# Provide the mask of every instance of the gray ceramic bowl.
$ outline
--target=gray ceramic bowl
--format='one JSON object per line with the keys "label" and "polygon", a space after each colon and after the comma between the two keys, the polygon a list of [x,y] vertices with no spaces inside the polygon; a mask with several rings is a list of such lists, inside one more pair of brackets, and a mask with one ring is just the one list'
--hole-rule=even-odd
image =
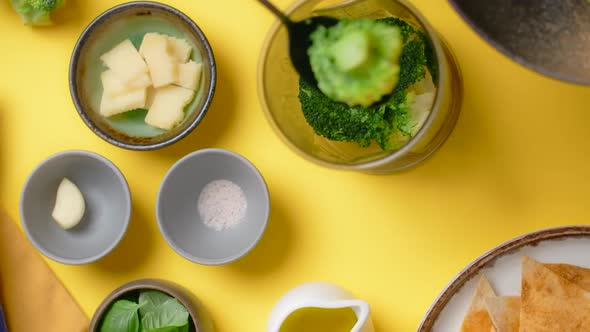
{"label": "gray ceramic bowl", "polygon": [[[71,60],[69,74],[70,92],[77,111],[87,126],[97,135],[108,142],[119,147],[135,150],[151,150],[161,148],[178,141],[189,134],[203,119],[213,99],[216,83],[216,67],[213,52],[203,32],[190,18],[178,10],[163,4],[152,2],[130,2],[112,8],[100,15],[84,30],[75,46]],[[98,58],[103,54],[127,38],[138,48],[147,32],[157,32],[185,39],[193,47],[192,60],[203,63],[203,70],[200,87],[192,103],[185,108],[185,119],[173,129],[166,131],[149,126],[144,121],[146,110],[138,110],[107,118],[101,116],[98,112],[103,89],[99,74],[106,69]]]}
{"label": "gray ceramic bowl", "polygon": [[[270,202],[268,190],[263,178],[257,169],[245,158],[231,151],[220,149],[205,149],[191,153],[180,160],[171,168],[161,184],[156,205],[156,211],[159,227],[168,244],[180,255],[194,262],[207,265],[222,265],[238,259],[247,254],[258,242],[266,229],[270,208]],[[231,230],[217,231],[208,227],[200,220],[197,202],[202,189],[211,181],[223,179],[234,182],[243,189],[247,202],[247,211],[244,221]]]}
{"label": "gray ceramic bowl", "polygon": [[113,291],[100,305],[93,316],[89,330],[91,332],[99,332],[103,317],[114,302],[119,299],[133,299],[137,297],[139,292],[143,290],[156,290],[167,294],[177,299],[186,308],[190,315],[190,319],[189,332],[209,332],[213,331],[213,325],[206,310],[195,296],[182,287],[174,283],[168,281],[156,279],[144,279],[131,282],[124,285]]}
{"label": "gray ceramic bowl", "polygon": [[[126,232],[131,214],[131,198],[128,185],[123,175],[110,161],[95,153],[84,151],[65,151],[52,156],[40,163],[29,176],[21,192],[20,205],[21,222],[27,236],[34,246],[44,255],[56,261],[67,264],[83,264],[95,261],[103,257],[116,247]],[[85,198],[86,210],[81,223],[68,231],[60,228],[51,216],[55,201],[57,188],[65,176],[78,186]]]}
{"label": "gray ceramic bowl", "polygon": [[590,85],[590,2],[582,0],[536,0],[532,1],[494,0],[477,1],[471,0],[448,0],[471,27],[493,46],[513,60],[544,75],[560,80],[579,84]]}

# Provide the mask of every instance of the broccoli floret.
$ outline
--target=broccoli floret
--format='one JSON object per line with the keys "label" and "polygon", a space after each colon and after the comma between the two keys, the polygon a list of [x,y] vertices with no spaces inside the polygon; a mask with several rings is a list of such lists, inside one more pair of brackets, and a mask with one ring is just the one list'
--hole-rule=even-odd
{"label": "broccoli floret", "polygon": [[424,33],[420,32],[424,45],[424,52],[426,59],[426,66],[429,72],[431,73],[433,82],[438,82],[438,64],[435,51],[431,41]]}
{"label": "broccoli floret", "polygon": [[438,66],[434,49],[430,40],[423,31],[417,30],[412,26],[408,23],[401,19],[396,17],[391,17],[378,20],[397,27],[399,28],[404,42],[406,42],[411,38],[416,38],[421,39],[421,41],[424,45],[424,53],[426,61],[426,66],[432,76],[433,81],[436,82],[438,73]]}
{"label": "broccoli floret", "polygon": [[54,10],[58,8],[59,2],[58,0],[30,0],[31,6],[36,9],[45,11],[49,12]]}
{"label": "broccoli floret", "polygon": [[427,51],[429,40],[421,32],[415,29],[404,21],[396,18],[379,20],[397,26],[400,30],[404,45],[398,61],[400,66],[399,79],[392,93],[370,107],[352,106],[333,100],[316,87],[309,84],[304,80],[300,80],[300,90],[299,97],[304,115],[307,121],[317,134],[331,140],[338,141],[356,142],[363,147],[369,146],[373,140],[384,150],[389,150],[398,148],[406,142],[418,129],[410,111],[412,104],[412,94],[408,92],[416,83],[424,79],[430,79],[426,74],[426,70],[431,71],[428,58]]}
{"label": "broccoli floret", "polygon": [[321,26],[311,34],[312,44],[308,51],[311,65],[321,91],[334,100],[346,103],[351,106],[358,105],[367,107],[378,101],[385,95],[390,94],[398,80],[399,67],[398,58],[402,48],[402,39],[398,28],[385,23],[369,19],[359,19],[355,20],[342,20],[334,26],[328,28]]}
{"label": "broccoli floret", "polygon": [[[399,59],[401,68],[399,81],[392,94],[386,102],[386,105],[399,113],[398,118],[407,119],[409,101],[407,99],[408,88],[425,77],[425,69],[426,59],[424,53],[424,44],[418,39],[411,39],[405,45],[402,54]],[[409,136],[411,135],[410,124],[406,121],[398,121],[395,124],[398,130]]]}
{"label": "broccoli floret", "polygon": [[388,24],[388,25],[397,27],[400,31],[402,37],[404,41],[408,40],[410,36],[415,34],[418,32],[412,26],[405,21],[399,18],[395,17],[390,17],[381,19],[377,20],[380,21]]}
{"label": "broccoli floret", "polygon": [[20,16],[23,21],[26,25],[35,25],[39,26],[52,24],[50,13],[64,5],[65,0],[10,0],[14,9]]}
{"label": "broccoli floret", "polygon": [[387,119],[390,115],[385,113],[389,111],[386,107],[372,108],[370,109],[357,106],[352,107],[340,102],[334,101],[325,95],[316,87],[310,84],[305,80],[300,80],[300,90],[299,97],[305,118],[317,134],[336,141],[352,141],[356,142],[363,147],[370,145],[371,141],[375,140],[382,146],[386,146],[391,132],[392,127]]}

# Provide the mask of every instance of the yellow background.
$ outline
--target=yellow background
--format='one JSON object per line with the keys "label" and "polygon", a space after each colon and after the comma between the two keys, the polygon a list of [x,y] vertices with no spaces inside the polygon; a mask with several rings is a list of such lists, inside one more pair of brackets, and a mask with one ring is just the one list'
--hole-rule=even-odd
{"label": "yellow background", "polygon": [[[465,81],[464,107],[455,131],[442,149],[424,164],[408,172],[387,176],[374,176],[330,170],[313,165],[293,153],[274,135],[260,108],[256,88],[256,70],[260,47],[274,18],[252,0],[174,0],[164,1],[184,11],[200,25],[212,43],[218,64],[219,81],[215,101],[204,121],[189,137],[171,147],[153,152],[132,152],[113,147],[96,136],[82,123],[71,101],[68,88],[68,64],[73,46],[82,30],[96,15],[121,1],[107,0],[93,1],[71,0],[59,16],[60,24],[52,28],[32,29],[22,25],[5,0],[0,2],[0,170],[2,207],[17,221],[19,193],[28,173],[45,157],[66,149],[88,149],[104,155],[119,166],[128,179],[133,195],[133,219],[126,237],[112,254],[97,263],[84,266],[69,266],[48,262],[89,316],[112,289],[130,280],[147,277],[165,278],[180,283],[202,299],[214,318],[219,332],[264,331],[268,314],[276,300],[290,288],[306,281],[321,280],[339,283],[370,303],[377,331],[414,331],[435,296],[460,269],[481,253],[514,236],[547,227],[588,222],[590,188],[590,88],[571,85],[547,79],[514,64],[483,42],[456,14],[445,0],[413,0],[458,55]],[[244,259],[226,266],[207,267],[187,262],[172,251],[159,234],[153,209],[160,181],[170,166],[186,153],[206,147],[221,147],[238,151],[258,166],[269,184],[273,206],[268,230],[258,247]],[[276,1],[285,8],[291,0]]]}

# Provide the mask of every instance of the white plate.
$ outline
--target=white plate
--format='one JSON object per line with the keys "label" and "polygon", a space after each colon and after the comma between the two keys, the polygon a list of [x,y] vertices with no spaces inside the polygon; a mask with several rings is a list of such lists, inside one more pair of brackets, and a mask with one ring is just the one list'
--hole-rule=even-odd
{"label": "white plate", "polygon": [[474,292],[480,275],[485,274],[488,278],[498,295],[520,295],[521,273],[521,258],[525,255],[544,263],[567,263],[590,268],[590,226],[573,226],[549,229],[525,235],[506,242],[481,256],[460,272],[442,292],[432,305],[426,314],[417,332],[440,332],[459,331],[461,325]]}

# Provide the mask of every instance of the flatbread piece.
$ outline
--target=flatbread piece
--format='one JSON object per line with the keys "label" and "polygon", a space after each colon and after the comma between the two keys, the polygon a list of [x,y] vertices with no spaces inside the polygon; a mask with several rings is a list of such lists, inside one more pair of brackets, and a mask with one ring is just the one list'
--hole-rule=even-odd
{"label": "flatbread piece", "polygon": [[496,295],[494,291],[486,277],[482,276],[479,281],[477,288],[467,313],[461,327],[460,332],[496,332],[486,308],[485,301],[487,297],[495,297]]}
{"label": "flatbread piece", "polygon": [[520,297],[516,296],[498,296],[494,297],[488,297],[486,300],[486,306],[492,322],[497,332],[519,332],[520,314]]}
{"label": "flatbread piece", "polygon": [[590,331],[590,293],[571,281],[558,275],[550,268],[528,257],[523,257],[522,266],[522,289],[520,323],[520,332],[579,332]]}

